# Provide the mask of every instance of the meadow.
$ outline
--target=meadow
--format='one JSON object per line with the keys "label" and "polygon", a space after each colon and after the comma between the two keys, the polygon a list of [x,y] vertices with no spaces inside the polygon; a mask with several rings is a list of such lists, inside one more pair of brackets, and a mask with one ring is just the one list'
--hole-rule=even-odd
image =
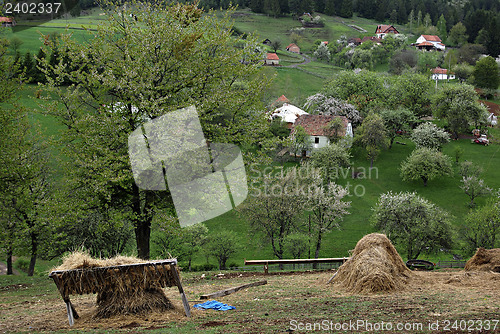
{"label": "meadow", "polygon": [[[422,182],[402,182],[400,175],[399,168],[402,161],[410,154],[415,146],[407,139],[399,137],[398,141],[406,145],[396,144],[391,149],[383,151],[375,163],[377,173],[372,173],[372,177],[363,179],[340,178],[339,183],[357,190],[357,194],[352,194],[348,199],[351,203],[350,215],[345,217],[340,230],[335,230],[325,235],[320,257],[334,257],[347,256],[349,252],[363,235],[375,231],[370,223],[372,209],[381,193],[387,192],[414,191],[451,213],[453,217],[453,223],[458,229],[463,222],[464,217],[469,211],[468,198],[460,188],[460,178],[457,165],[454,166],[455,173],[453,177],[444,177],[430,182],[426,188]],[[265,92],[265,104],[270,103],[283,94],[300,107],[305,98],[321,90],[326,79],[340,69],[329,64],[313,61],[297,68],[281,67],[265,68],[269,75],[274,75],[275,79],[269,91]],[[244,259],[265,259],[274,258],[271,250],[261,236],[253,234],[246,219],[233,210],[206,222],[207,227],[214,233],[222,228],[237,231],[240,247],[237,253],[229,260],[227,264],[241,266]],[[40,47],[41,39],[40,34],[62,33],[66,26],[76,39],[82,42],[89,38],[88,32],[79,29],[83,26],[91,28],[102,18],[99,11],[94,11],[88,16],[56,20],[41,25],[20,30],[15,35],[25,42],[20,47],[21,53],[28,50],[34,53]],[[239,10],[234,14],[235,26],[239,31],[256,32],[262,39],[281,40],[283,49],[291,41],[289,31],[302,25],[291,17],[277,19],[264,15],[253,14],[246,10]],[[444,145],[443,152],[454,157],[454,150],[459,146],[464,152],[461,160],[470,160],[484,168],[483,177],[487,185],[495,189],[500,188],[500,147],[497,143],[486,147],[472,144],[469,139],[461,139]],[[340,19],[324,15],[325,27],[308,29],[301,38],[304,50],[310,49],[316,39],[333,40],[344,34],[352,36],[363,36],[345,24],[354,24],[366,30],[365,35],[372,35],[377,23],[372,21],[355,17],[342,23]],[[47,136],[57,136],[61,127],[53,117],[43,115],[43,102],[33,97],[39,88],[35,85],[26,85],[19,96],[19,103],[31,110],[30,117],[41,126]],[[353,150],[353,167],[368,170],[369,162],[365,157],[363,150]],[[454,249],[425,257],[432,260],[451,259],[453,253],[462,254],[459,241]],[[278,54],[283,57],[285,66],[300,63],[302,58],[279,50]],[[498,143],[500,139],[500,130],[490,129],[490,138]],[[199,254],[194,260],[193,265],[206,263],[204,254]],[[485,202],[486,198],[478,198],[477,202],[479,206]],[[14,36],[13,32],[7,32],[7,38]],[[152,245],[153,256],[156,246]]]}

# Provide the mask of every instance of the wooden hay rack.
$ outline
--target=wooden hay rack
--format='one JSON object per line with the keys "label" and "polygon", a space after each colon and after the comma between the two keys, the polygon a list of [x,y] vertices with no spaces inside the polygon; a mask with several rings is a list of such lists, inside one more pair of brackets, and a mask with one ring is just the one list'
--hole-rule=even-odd
{"label": "wooden hay rack", "polygon": [[176,259],[168,259],[148,262],[131,264],[84,268],[52,271],[49,275],[54,281],[66,305],[67,313],[70,326],[73,326],[74,320],[80,318],[71,302],[69,296],[74,295],[92,294],[106,292],[113,292],[106,290],[118,289],[122,290],[142,288],[158,287],[163,288],[177,286],[181,296],[186,316],[190,318],[190,308],[187,299],[180,281]]}

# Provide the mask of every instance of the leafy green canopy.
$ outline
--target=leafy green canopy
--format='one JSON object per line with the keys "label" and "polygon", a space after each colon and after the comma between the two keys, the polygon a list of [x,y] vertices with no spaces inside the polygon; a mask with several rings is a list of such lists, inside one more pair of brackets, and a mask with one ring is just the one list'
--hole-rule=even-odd
{"label": "leafy green canopy", "polygon": [[388,192],[380,196],[379,200],[373,210],[372,222],[376,228],[386,233],[391,240],[405,250],[408,259],[416,259],[422,253],[429,253],[437,250],[442,247],[447,248],[451,248],[452,232],[449,214],[432,203],[414,193],[405,192],[397,193]]}
{"label": "leafy green canopy", "polygon": [[[256,113],[260,106],[260,97],[268,82],[259,70],[261,54],[255,52],[257,43],[252,36],[243,41],[232,37],[231,10],[219,19],[213,12],[205,15],[195,5],[173,4],[167,1],[151,3],[135,2],[122,6],[119,2],[101,2],[106,11],[106,20],[89,33],[88,43],[81,44],[71,38],[71,34],[64,34],[54,43],[49,43],[48,48],[59,51],[62,60],[56,64],[43,61],[49,81],[45,86],[48,96],[53,102],[48,112],[56,116],[67,127],[60,140],[68,160],[66,171],[69,213],[73,222],[82,221],[90,211],[104,212],[107,220],[117,222],[133,222],[139,257],[149,258],[149,241],[152,218],[160,211],[175,213],[168,192],[143,191],[135,185],[129,162],[127,146],[128,135],[143,123],[169,112],[193,104],[197,106],[205,135],[208,141],[266,145],[258,140],[268,127],[262,113]],[[67,87],[61,86],[66,82],[72,83]]]}

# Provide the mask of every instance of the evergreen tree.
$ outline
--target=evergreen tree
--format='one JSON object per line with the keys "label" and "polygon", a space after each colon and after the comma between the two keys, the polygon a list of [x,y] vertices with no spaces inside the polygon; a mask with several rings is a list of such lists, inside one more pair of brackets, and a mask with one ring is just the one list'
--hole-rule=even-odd
{"label": "evergreen tree", "polygon": [[32,82],[34,73],[34,61],[33,57],[29,51],[25,54],[22,65],[23,72],[25,76],[26,82]]}
{"label": "evergreen tree", "polygon": [[40,61],[44,61],[43,60],[46,56],[44,51],[43,48],[40,48],[36,56],[35,64],[34,69],[34,77],[33,75],[34,82],[45,82],[45,75],[38,66],[37,66]]}
{"label": "evergreen tree", "polygon": [[446,20],[443,14],[442,14],[439,19],[437,23],[437,27],[439,34],[439,36],[443,42],[446,40],[447,36]]}
{"label": "evergreen tree", "polygon": [[352,17],[353,13],[352,8],[352,1],[350,0],[343,0],[340,11],[339,16],[343,17],[344,18],[348,18]]}

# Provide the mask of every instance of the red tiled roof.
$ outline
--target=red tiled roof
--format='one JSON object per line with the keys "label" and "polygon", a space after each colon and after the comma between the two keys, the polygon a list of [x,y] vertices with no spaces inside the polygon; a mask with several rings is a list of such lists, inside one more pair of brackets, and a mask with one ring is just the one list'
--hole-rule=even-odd
{"label": "red tiled roof", "polygon": [[294,128],[298,126],[302,126],[307,134],[311,136],[326,136],[326,128],[331,121],[339,116],[341,118],[344,124],[344,133],[347,126],[348,122],[347,118],[342,116],[322,115],[302,115],[297,118],[294,125]]}
{"label": "red tiled roof", "polygon": [[297,47],[298,49],[298,46],[294,43],[289,44],[286,48],[287,49],[291,48],[292,47]]}
{"label": "red tiled roof", "polygon": [[425,39],[427,41],[438,42],[442,42],[440,38],[438,36],[434,35],[422,35]]}
{"label": "red tiled roof", "polygon": [[287,96],[282,95],[275,101],[278,102],[289,102],[288,98],[285,97]]}
{"label": "red tiled roof", "polygon": [[267,55],[267,59],[270,60],[279,60],[279,58],[277,54],[275,53],[268,53]]}
{"label": "red tiled roof", "polygon": [[377,42],[381,42],[381,39],[378,38],[373,36],[365,36],[361,41],[361,43],[363,43],[369,40],[379,43]]}
{"label": "red tiled roof", "polygon": [[448,70],[447,69],[439,68],[441,67],[437,67],[432,70],[432,73],[437,74],[447,74]]}
{"label": "red tiled roof", "polygon": [[330,42],[326,41],[321,42],[326,45],[328,45],[328,43]]}
{"label": "red tiled roof", "polygon": [[426,42],[423,42],[419,44],[416,45],[419,46],[429,46],[433,47],[435,45],[429,42],[425,41]]}
{"label": "red tiled roof", "polygon": [[0,17],[0,22],[7,22],[11,23],[13,22],[13,18],[4,17]]}
{"label": "red tiled roof", "polygon": [[399,33],[395,27],[391,25],[378,25],[376,29],[375,33],[391,33],[396,32],[394,33]]}

